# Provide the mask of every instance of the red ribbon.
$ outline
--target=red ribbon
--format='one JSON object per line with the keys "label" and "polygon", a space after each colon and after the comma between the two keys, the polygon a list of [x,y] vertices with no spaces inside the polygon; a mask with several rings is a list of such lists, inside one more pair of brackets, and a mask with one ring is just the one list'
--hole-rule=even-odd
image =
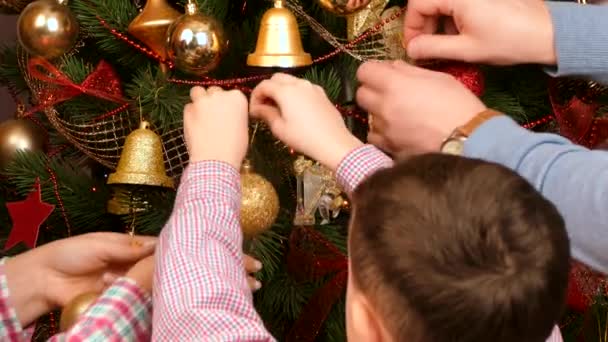
{"label": "red ribbon", "polygon": [[31,76],[36,79],[47,83],[54,86],[44,89],[40,96],[40,105],[30,110],[27,114],[30,114],[63,102],[80,95],[84,94],[124,105],[127,101],[123,96],[120,80],[118,75],[108,62],[100,61],[95,70],[90,74],[86,78],[81,84],[76,84],[52,64],[46,60],[41,58],[31,58],[28,64],[28,71]]}
{"label": "red ribbon", "polygon": [[287,257],[287,266],[291,275],[298,281],[314,281],[330,274],[335,273],[333,277],[311,297],[287,336],[286,342],[298,341],[314,342],[333,306],[342,296],[346,288],[348,276],[348,259],[338,248],[326,239],[318,232],[309,227],[294,227],[290,236],[290,250]]}
{"label": "red ribbon", "polygon": [[586,97],[576,94],[564,103],[562,99],[559,98],[557,80],[551,79],[549,85],[549,94],[550,100],[557,122],[559,126],[560,134],[577,144],[592,148],[608,139],[608,118],[597,118],[596,114],[599,107],[599,103],[584,99]]}

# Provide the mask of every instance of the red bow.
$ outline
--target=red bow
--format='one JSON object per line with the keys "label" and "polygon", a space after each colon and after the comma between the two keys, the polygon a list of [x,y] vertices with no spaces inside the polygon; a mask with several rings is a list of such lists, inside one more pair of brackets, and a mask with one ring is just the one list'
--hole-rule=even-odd
{"label": "red bow", "polygon": [[128,103],[123,97],[119,76],[109,64],[102,60],[97,66],[95,70],[90,74],[86,78],[81,84],[76,84],[52,64],[46,60],[41,58],[31,58],[28,64],[28,72],[34,78],[54,86],[48,87],[41,93],[39,99],[40,105],[30,110],[28,114],[41,110],[68,100],[77,96],[84,94],[117,103],[122,104]]}
{"label": "red bow", "polygon": [[608,138],[608,118],[597,118],[596,114],[599,107],[598,103],[591,101],[586,101],[578,95],[574,95],[569,100],[562,104],[558,95],[558,89],[557,80],[550,80],[549,93],[551,103],[557,122],[559,126],[560,134],[577,144],[592,148],[596,146]]}
{"label": "red bow", "polygon": [[287,266],[291,275],[299,281],[314,281],[332,273],[336,273],[329,281],[312,296],[289,333],[286,341],[314,342],[333,306],[342,296],[346,288],[348,276],[348,258],[341,251],[318,232],[309,227],[294,227],[290,236],[290,249],[287,259]]}

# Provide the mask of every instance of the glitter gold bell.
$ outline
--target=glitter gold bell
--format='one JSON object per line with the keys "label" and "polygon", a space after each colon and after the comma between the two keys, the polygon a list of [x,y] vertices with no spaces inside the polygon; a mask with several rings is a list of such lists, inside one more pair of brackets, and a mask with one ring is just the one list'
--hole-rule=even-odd
{"label": "glitter gold bell", "polygon": [[73,299],[63,308],[60,319],[60,331],[64,332],[71,328],[78,320],[81,315],[94,303],[99,296],[99,293],[93,292],[88,292],[77,296]]}
{"label": "glitter gold bell", "polygon": [[276,67],[289,68],[306,66],[312,64],[312,56],[304,51],[296,18],[290,10],[284,7],[283,1],[278,0],[274,2],[274,7],[265,12],[261,20],[260,28],[255,52],[248,56],[247,63],[250,66],[265,67]]}
{"label": "glitter gold bell", "polygon": [[241,182],[242,198],[240,216],[240,221],[242,230],[245,237],[251,238],[269,229],[277,218],[279,210],[279,199],[275,189],[270,182],[260,175],[254,172],[249,161],[245,160],[242,167],[241,174]]}
{"label": "glitter gold bell", "polygon": [[322,8],[335,15],[341,16],[353,14],[363,9],[368,6],[371,0],[317,0],[318,3]]}
{"label": "glitter gold bell", "polygon": [[167,176],[164,164],[162,142],[158,135],[149,129],[149,122],[142,121],[139,128],[130,133],[125,140],[120,159],[115,172],[108,177],[108,184],[120,184],[143,185],[169,187],[173,187],[173,179]]}
{"label": "glitter gold bell", "polygon": [[172,8],[166,0],[147,0],[144,8],[134,20],[128,25],[128,32],[133,36],[143,43],[154,52],[163,58],[167,58],[166,48],[165,50],[167,33],[169,26],[182,15],[176,10]]}
{"label": "glitter gold bell", "polygon": [[186,6],[186,13],[175,21],[170,27],[168,31],[167,42],[167,53],[169,58],[174,62],[178,69],[188,73],[200,76],[212,70],[218,66],[224,53],[227,48],[224,32],[221,23],[209,16],[203,14],[199,12],[197,7],[193,0],[190,0]]}
{"label": "glitter gold bell", "polygon": [[53,59],[61,56],[73,48],[77,40],[79,33],[79,26],[78,22],[67,5],[67,0],[38,0],[27,5],[18,18],[17,27],[18,40],[27,52],[32,55],[39,56],[49,59]]}

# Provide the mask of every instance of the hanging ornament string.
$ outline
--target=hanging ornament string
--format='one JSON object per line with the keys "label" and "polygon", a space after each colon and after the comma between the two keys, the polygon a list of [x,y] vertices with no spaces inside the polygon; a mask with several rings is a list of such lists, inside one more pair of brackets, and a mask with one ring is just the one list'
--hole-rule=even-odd
{"label": "hanging ornament string", "polygon": [[109,30],[112,35],[144,54],[149,57],[165,65],[170,69],[174,69],[174,63],[168,59],[164,58],[158,54],[144,46],[132,40],[126,35],[122,33],[116,29],[111,27],[105,20],[98,16],[97,18],[102,26],[108,30]]}
{"label": "hanging ornament string", "polygon": [[63,201],[60,195],[58,181],[55,173],[49,165],[46,168],[52,182],[53,183],[54,193],[56,199],[60,208],[61,213],[65,223],[67,231],[67,237],[71,236],[71,232],[72,230]]}

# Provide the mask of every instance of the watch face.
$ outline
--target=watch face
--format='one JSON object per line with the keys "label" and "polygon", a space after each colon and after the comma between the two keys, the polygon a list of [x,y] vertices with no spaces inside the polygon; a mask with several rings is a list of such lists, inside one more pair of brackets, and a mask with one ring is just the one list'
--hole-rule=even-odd
{"label": "watch face", "polygon": [[446,141],[442,147],[441,152],[443,153],[457,155],[462,155],[464,148],[464,141],[460,139],[451,139],[447,141]]}

